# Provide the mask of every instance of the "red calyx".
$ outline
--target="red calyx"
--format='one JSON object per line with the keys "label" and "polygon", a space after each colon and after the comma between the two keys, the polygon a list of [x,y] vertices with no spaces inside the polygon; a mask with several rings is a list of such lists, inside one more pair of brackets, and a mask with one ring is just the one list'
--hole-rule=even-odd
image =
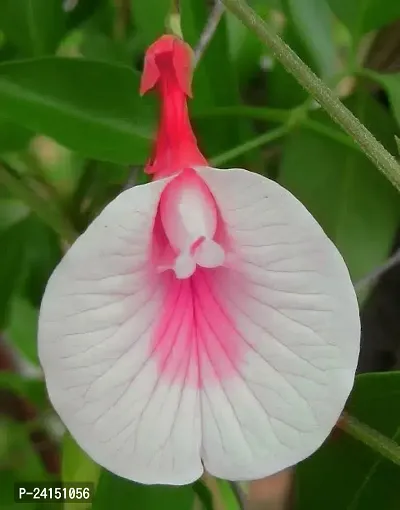
{"label": "red calyx", "polygon": [[160,120],[152,156],[145,168],[145,173],[154,174],[154,178],[159,178],[174,174],[186,167],[201,166],[207,165],[207,161],[198,149],[196,139],[191,126],[187,108],[187,98],[191,96],[191,81],[192,75],[191,64],[192,50],[185,42],[171,35],[164,35],[151,45],[147,51],[145,57],[144,69],[141,80],[140,91],[142,95],[150,90],[154,89],[158,92],[161,102]]}
{"label": "red calyx", "polygon": [[[174,74],[177,84],[188,97],[192,97],[191,84],[191,78],[192,72],[191,68],[192,50],[188,44],[174,36],[170,35],[163,35],[149,47],[146,53],[143,72],[140,87],[140,94],[143,95],[147,92],[155,87],[163,78],[163,74],[167,72]],[[162,58],[165,64],[160,63]]]}

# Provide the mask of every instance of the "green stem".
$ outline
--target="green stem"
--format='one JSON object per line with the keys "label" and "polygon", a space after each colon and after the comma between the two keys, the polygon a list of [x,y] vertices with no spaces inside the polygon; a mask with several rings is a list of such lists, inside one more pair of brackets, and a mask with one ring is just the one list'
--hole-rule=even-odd
{"label": "green stem", "polygon": [[247,4],[244,0],[222,0],[225,6],[234,14],[270,48],[281,63],[297,80],[319,103],[327,112],[360,146],[365,153],[400,192],[400,167],[395,159],[376,139],[368,130],[342,103],[337,97],[311,70],[281,38]]}
{"label": "green stem", "polygon": [[[240,106],[218,107],[193,113],[191,117],[196,118],[231,117],[244,117],[268,121],[276,123],[289,123],[292,114],[292,110],[273,109],[260,107],[244,106]],[[299,125],[325,136],[350,148],[361,151],[360,147],[353,142],[352,138],[338,130],[317,121],[306,117],[300,121]]]}
{"label": "green stem", "polygon": [[229,161],[249,151],[259,147],[282,137],[288,133],[289,129],[290,128],[286,125],[277,128],[261,135],[238,146],[214,157],[210,161],[211,164],[217,166],[224,164]]}
{"label": "green stem", "polygon": [[77,235],[74,229],[67,219],[63,217],[59,210],[55,208],[47,201],[43,199],[34,192],[23,182],[19,176],[15,175],[4,166],[0,164],[0,182],[15,196],[19,198],[49,226],[65,240],[69,243],[73,243],[76,239]]}
{"label": "green stem", "polygon": [[400,466],[400,445],[369,426],[361,422],[356,418],[344,412],[337,425],[341,429],[354,438],[362,442],[369,447],[380,454],[387,459]]}
{"label": "green stem", "polygon": [[211,109],[192,112],[192,118],[229,117],[233,116],[244,117],[269,121],[279,123],[284,123],[288,121],[291,115],[291,110],[276,109],[270,108],[247,106],[237,105],[239,106],[216,107]]}

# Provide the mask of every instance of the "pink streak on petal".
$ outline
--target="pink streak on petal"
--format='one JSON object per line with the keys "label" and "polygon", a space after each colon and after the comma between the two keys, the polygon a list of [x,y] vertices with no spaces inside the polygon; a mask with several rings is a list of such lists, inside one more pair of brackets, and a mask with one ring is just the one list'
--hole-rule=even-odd
{"label": "pink streak on petal", "polygon": [[[235,250],[213,196],[205,183],[194,170],[187,169],[172,180],[164,191],[160,201],[158,211],[153,230],[153,265],[161,271],[158,276],[158,286],[162,289],[164,305],[157,320],[157,324],[151,345],[150,354],[156,361],[160,374],[171,382],[177,382],[199,388],[225,380],[238,375],[239,368],[248,347],[241,337],[234,322],[234,316],[229,309],[229,295],[233,281],[237,278],[237,263],[226,267],[196,267],[194,274],[187,278],[179,279],[172,270],[173,262],[180,253],[178,240],[182,234],[175,237],[171,230],[175,223],[166,217],[170,210],[167,205],[176,210],[176,204],[169,202],[177,191],[179,195],[183,185],[198,187],[215,213],[214,225],[210,231],[214,239],[207,239],[203,234],[193,238],[189,246],[192,255],[200,249],[205,241],[218,243],[225,253],[234,253]],[[182,223],[175,228],[185,228]],[[164,228],[167,223],[170,229]]]}
{"label": "pink streak on petal", "polygon": [[190,248],[190,254],[193,256],[199,247],[205,240],[206,239],[205,236],[201,236],[193,242]]}
{"label": "pink streak on petal", "polygon": [[[211,269],[199,268],[191,278],[179,280],[171,273],[163,275],[165,302],[154,337],[151,350],[156,360],[160,374],[169,380],[201,388],[206,385],[218,383],[229,378],[237,376],[246,348],[236,328],[232,315],[223,301],[216,295],[212,283],[219,273],[227,270],[223,268]],[[224,281],[218,277],[218,282]]]}

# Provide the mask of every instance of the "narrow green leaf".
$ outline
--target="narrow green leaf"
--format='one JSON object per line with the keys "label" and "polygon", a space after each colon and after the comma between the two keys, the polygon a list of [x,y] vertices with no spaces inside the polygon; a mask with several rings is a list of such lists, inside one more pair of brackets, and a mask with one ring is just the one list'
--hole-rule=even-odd
{"label": "narrow green leaf", "polygon": [[194,498],[194,491],[191,485],[181,486],[177,487],[171,486],[153,485],[151,486],[138,484],[119,477],[103,469],[100,477],[98,486],[92,506],[92,510],[108,510],[112,508],[135,510],[151,510],[155,509],[170,510],[192,510]]}
{"label": "narrow green leaf", "polygon": [[125,164],[143,162],[147,156],[154,118],[148,101],[139,97],[139,75],[127,67],[80,59],[50,58],[8,63],[0,65],[0,111],[3,116],[33,131],[48,135],[64,145],[88,157]]}
{"label": "narrow green leaf", "polygon": [[[375,510],[379,508],[390,510],[398,510],[398,482],[400,475],[400,468],[363,444],[340,430],[336,430],[319,451],[300,465],[297,470],[297,485],[298,503],[296,507],[300,510],[308,510],[312,508],[322,508],[326,510],[344,509],[349,510]],[[400,442],[400,409],[397,404],[400,392],[400,372],[368,374],[358,376],[348,406],[349,413],[394,441]]]}
{"label": "narrow green leaf", "polygon": [[288,10],[294,25],[305,44],[316,65],[319,75],[326,80],[332,77],[335,72],[335,67],[337,60],[335,45],[333,37],[333,18],[332,13],[325,0],[287,0]]}
{"label": "narrow green leaf", "polygon": [[38,310],[33,307],[27,300],[17,295],[11,302],[8,324],[5,333],[6,336],[18,350],[23,357],[34,365],[39,366],[36,341],[37,337],[37,332]]}
{"label": "narrow green leaf", "polygon": [[27,220],[26,231],[27,231],[25,240],[26,250],[25,278],[23,292],[24,296],[37,308],[39,308],[45,287],[51,274],[62,257],[62,252],[60,244],[60,238],[55,232],[42,222],[35,216],[31,214]]}
{"label": "narrow green leaf", "polygon": [[[260,62],[262,57],[265,53],[265,49],[260,41],[233,15],[229,12],[225,13],[227,28],[227,32],[229,43],[229,49],[233,65],[237,70],[237,77],[241,86],[246,87],[250,79],[258,75],[260,71]],[[257,13],[265,19],[269,19],[271,15],[272,10],[278,8],[274,0],[255,0],[251,5]]]}
{"label": "narrow green leaf", "polygon": [[54,53],[64,33],[65,27],[65,14],[62,9],[62,2],[58,0],[1,0],[0,5],[0,28],[13,43],[18,46],[25,56],[40,56]]}
{"label": "narrow green leaf", "polygon": [[[290,109],[297,107],[307,99],[308,95],[304,89],[292,75],[277,61],[275,61],[273,67],[268,73],[267,85],[265,94],[267,103],[275,108]],[[293,24],[293,22],[289,19],[283,32],[283,36],[286,44],[293,48],[300,57],[309,64],[311,64],[309,52],[303,40],[299,35]]]}
{"label": "narrow green leaf", "polygon": [[[369,160],[361,153],[315,132],[301,129],[289,135],[284,151],[280,173],[280,182],[297,196],[317,219],[341,252],[349,268],[353,280],[357,281],[386,259],[390,250],[400,215],[400,209],[397,193]],[[393,133],[395,129],[392,119],[378,103],[364,95],[357,95],[348,103],[351,108],[390,150],[394,150]],[[323,112],[318,112],[312,117],[328,125],[332,125]]]}

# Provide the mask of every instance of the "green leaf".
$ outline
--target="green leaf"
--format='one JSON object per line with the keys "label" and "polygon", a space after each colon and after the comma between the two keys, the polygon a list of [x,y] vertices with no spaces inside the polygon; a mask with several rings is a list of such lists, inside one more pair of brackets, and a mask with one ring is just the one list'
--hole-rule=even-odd
{"label": "green leaf", "polygon": [[24,288],[23,291],[25,297],[37,308],[39,307],[44,290],[48,280],[51,274],[62,257],[62,253],[59,236],[32,214],[27,220],[25,244],[26,248],[26,259]]}
{"label": "green leaf", "polygon": [[[77,444],[70,434],[66,432],[63,439],[62,458],[62,480],[65,482],[86,482],[93,483],[96,488],[98,481],[101,469],[99,465],[94,462]],[[66,502],[64,505],[64,510],[79,510],[79,508],[84,510],[85,506],[80,502]]]}
{"label": "green leaf", "polygon": [[31,130],[48,135],[64,145],[88,157],[124,164],[142,162],[147,156],[152,128],[153,115],[148,101],[139,97],[139,75],[127,67],[80,59],[50,58],[8,63],[0,65],[0,109],[2,116]]}
{"label": "green leaf", "polygon": [[62,2],[58,0],[1,0],[0,5],[0,27],[6,35],[22,52],[26,56],[40,56],[54,53],[64,33],[65,27],[65,15],[62,9]]}
{"label": "green leaf", "polygon": [[138,32],[144,46],[147,46],[154,42],[155,40],[166,32],[166,19],[171,7],[171,0],[149,0],[143,1],[131,0],[131,7],[132,21]]}
{"label": "green leaf", "polygon": [[389,0],[327,0],[332,10],[337,16],[349,29],[355,44],[358,42],[362,35],[372,30],[375,30],[399,18],[400,16],[400,3]]}
{"label": "green leaf", "polygon": [[5,120],[0,120],[0,154],[5,153],[17,151],[21,150],[25,148],[32,137],[32,133],[28,130],[9,121]]}
{"label": "green leaf", "polygon": [[[285,145],[280,173],[280,182],[298,197],[316,218],[343,255],[354,282],[364,276],[385,259],[389,253],[398,223],[400,212],[398,196],[395,190],[376,168],[362,153],[357,151],[317,133],[301,129],[289,136]],[[393,120],[379,104],[363,94],[352,98],[348,105],[354,112],[390,150],[395,150],[393,135],[395,131]],[[333,125],[323,112],[319,111],[313,117],[328,125]]]}
{"label": "green leaf", "polygon": [[0,329],[3,329],[7,321],[9,310],[11,300],[19,285],[22,280],[25,257],[24,243],[25,233],[24,222],[21,222],[16,225],[0,233],[0,244],[3,248],[0,251]]}
{"label": "green leaf", "polygon": [[[268,72],[267,79],[266,97],[269,106],[276,108],[291,109],[298,106],[306,100],[308,95],[304,88],[300,85],[294,77],[286,71],[282,65],[278,61],[274,61],[273,68]],[[289,19],[283,34],[285,42],[296,51],[299,56],[311,66],[309,53],[303,41],[292,23]]]}
{"label": "green leaf", "polygon": [[[27,216],[22,209],[20,221],[14,220],[10,227],[0,232],[0,242],[4,249],[0,251],[0,328],[6,328],[9,335],[15,339],[17,345],[31,361],[35,362],[36,358],[35,332],[36,324],[36,310],[30,305],[29,301],[38,307],[49,276],[61,257],[58,237],[34,215]],[[26,313],[23,323],[18,316],[22,313]]]}
{"label": "green leaf", "polygon": [[367,76],[373,79],[381,85],[387,92],[393,113],[400,127],[400,73],[396,74],[382,74],[367,70],[364,70]]}
{"label": "green leaf", "polygon": [[170,510],[192,510],[193,503],[195,494],[191,485],[181,486],[177,487],[171,486],[152,485],[152,486],[138,484],[119,477],[103,469],[100,477],[98,486],[92,506],[92,510],[108,510],[112,508],[135,510],[151,510],[155,509]]}
{"label": "green leaf", "polygon": [[333,36],[333,20],[332,13],[325,0],[286,0],[289,13],[293,23],[315,63],[319,75],[326,80],[332,77],[335,72],[335,66],[337,61],[334,41]]}
{"label": "green leaf", "polygon": [[85,58],[94,60],[130,65],[131,61],[131,57],[128,46],[120,41],[114,40],[98,30],[88,30],[83,33],[83,39],[79,49]]}
{"label": "green leaf", "polygon": [[26,360],[37,366],[39,365],[36,340],[37,338],[37,332],[38,310],[33,307],[26,299],[17,296],[11,301],[10,314],[7,327],[5,331],[5,335],[12,343]]}
{"label": "green leaf", "polygon": [[[326,510],[344,509],[349,510],[375,510],[379,508],[390,510],[398,510],[398,482],[400,475],[400,468],[377,454],[362,443],[354,439],[341,431],[335,431],[319,451],[299,466],[297,470],[298,496],[298,510],[307,510],[314,508],[322,508]],[[349,412],[363,422],[396,441],[400,441],[400,408],[397,404],[400,394],[400,372],[368,374],[358,376],[348,406]]]}
{"label": "green leaf", "polygon": [[[260,40],[253,35],[241,22],[237,17],[228,11],[224,15],[226,20],[230,54],[233,64],[237,70],[237,77],[241,87],[247,87],[249,79],[258,75],[260,71],[260,61],[265,52],[265,47]],[[270,19],[272,9],[277,8],[273,0],[256,0],[250,3],[256,13],[264,19]]]}

